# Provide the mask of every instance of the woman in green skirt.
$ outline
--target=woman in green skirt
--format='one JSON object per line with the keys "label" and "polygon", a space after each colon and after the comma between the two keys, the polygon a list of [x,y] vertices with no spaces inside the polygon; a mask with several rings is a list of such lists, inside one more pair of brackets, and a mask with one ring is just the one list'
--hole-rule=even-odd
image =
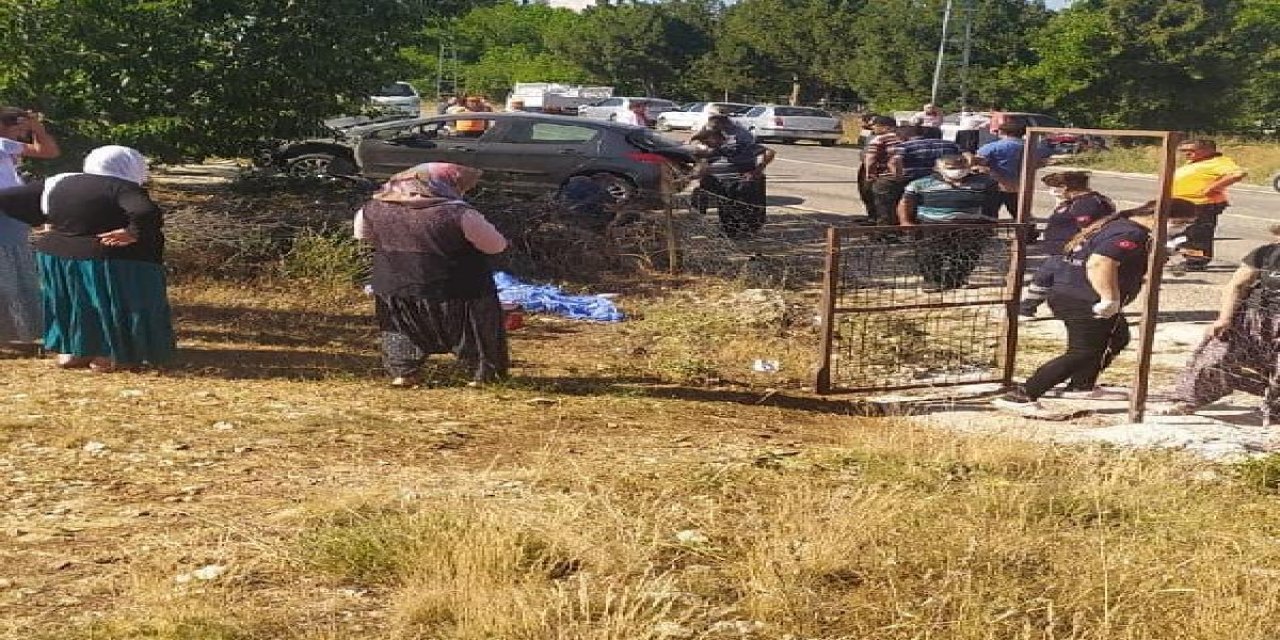
{"label": "woman in green skirt", "polygon": [[42,286],[42,303],[45,319],[44,347],[57,353],[57,366],[64,368],[89,368],[100,373],[166,363],[172,357],[175,347],[163,262],[162,214],[143,187],[147,177],[146,159],[137,151],[123,146],[107,146],[92,150],[85,160],[83,173],[60,174],[22,187],[0,191],[0,210],[37,211],[45,217],[50,229],[35,241]]}

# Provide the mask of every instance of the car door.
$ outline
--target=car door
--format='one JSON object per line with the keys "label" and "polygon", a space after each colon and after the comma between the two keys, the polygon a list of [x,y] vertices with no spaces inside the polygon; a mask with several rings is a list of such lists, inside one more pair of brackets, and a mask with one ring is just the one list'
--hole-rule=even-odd
{"label": "car door", "polygon": [[553,190],[599,154],[599,144],[603,133],[598,127],[570,122],[554,121],[540,121],[534,118],[514,118],[509,120],[484,143],[482,151],[486,165],[486,182],[498,184],[505,189],[527,192]]}
{"label": "car door", "polygon": [[579,112],[579,116],[594,119],[608,119],[611,114],[615,114],[617,107],[621,106],[624,101],[620,98],[608,98],[594,103],[585,107],[580,108]]}
{"label": "car door", "polygon": [[[370,179],[385,179],[414,165],[429,162],[449,162],[482,168],[477,161],[478,152],[482,137],[466,137],[458,135],[452,124],[461,117],[448,117],[402,127],[393,127],[376,130],[362,137],[356,149],[356,157],[363,174]],[[492,122],[492,116],[477,114],[466,114],[467,119],[481,119]]]}

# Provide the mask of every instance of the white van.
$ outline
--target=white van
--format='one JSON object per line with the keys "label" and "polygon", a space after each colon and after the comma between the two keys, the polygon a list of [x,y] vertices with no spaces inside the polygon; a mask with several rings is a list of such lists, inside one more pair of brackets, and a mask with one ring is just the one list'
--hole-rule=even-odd
{"label": "white van", "polygon": [[421,99],[419,93],[411,84],[401,81],[396,81],[383,86],[369,98],[371,103],[385,112],[402,113],[417,116],[421,114]]}

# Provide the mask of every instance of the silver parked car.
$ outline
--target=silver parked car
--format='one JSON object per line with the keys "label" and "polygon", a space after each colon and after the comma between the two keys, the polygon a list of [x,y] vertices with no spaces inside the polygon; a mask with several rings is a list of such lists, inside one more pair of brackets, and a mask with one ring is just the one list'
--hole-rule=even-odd
{"label": "silver parked car", "polygon": [[[381,181],[400,171],[423,162],[451,162],[484,170],[481,185],[499,190],[528,193],[545,193],[561,188],[572,176],[604,174],[608,179],[606,188],[616,200],[654,201],[669,189],[682,190],[694,159],[686,146],[644,128],[610,122],[583,120],[575,117],[525,113],[469,113],[410,119],[358,128],[347,132],[355,147],[355,158],[363,176]],[[482,120],[485,125],[480,133],[459,132],[455,123],[459,120]]]}
{"label": "silver parked car", "polygon": [[740,116],[751,109],[752,105],[724,102],[696,102],[682,106],[677,110],[664,112],[658,116],[655,127],[660,131],[667,131],[675,129],[698,130],[704,127],[709,116],[716,113],[731,116]]}
{"label": "silver parked car", "polygon": [[771,141],[792,142],[802,140],[810,140],[818,142],[824,146],[833,146],[844,136],[840,119],[821,109],[809,107],[772,105],[757,105],[742,115],[732,119],[749,130],[762,142]]}
{"label": "silver parked car", "polygon": [[617,120],[620,115],[630,110],[632,103],[639,101],[644,101],[646,118],[648,126],[653,126],[662,113],[678,109],[678,105],[672,101],[655,98],[633,97],[610,97],[578,108],[578,115],[583,118],[612,121]]}
{"label": "silver parked car", "polygon": [[391,113],[400,113],[415,116],[421,115],[421,97],[415,88],[407,82],[398,81],[385,85],[370,97],[371,103],[380,110]]}

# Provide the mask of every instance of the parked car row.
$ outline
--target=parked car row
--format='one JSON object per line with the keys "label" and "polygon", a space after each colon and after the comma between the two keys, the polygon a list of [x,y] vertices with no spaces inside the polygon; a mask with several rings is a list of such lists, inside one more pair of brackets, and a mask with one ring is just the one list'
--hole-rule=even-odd
{"label": "parked car row", "polygon": [[[618,200],[654,201],[668,188],[683,189],[694,159],[686,146],[643,127],[575,117],[515,112],[511,113],[473,113],[373,121],[332,129],[333,136],[281,145],[255,159],[261,164],[281,167],[295,176],[307,173],[362,177],[381,181],[402,170],[423,162],[453,162],[485,170],[481,185],[505,191],[535,193],[555,190],[577,175],[605,176],[607,190]],[[480,121],[483,127],[457,125],[460,120]]]}

